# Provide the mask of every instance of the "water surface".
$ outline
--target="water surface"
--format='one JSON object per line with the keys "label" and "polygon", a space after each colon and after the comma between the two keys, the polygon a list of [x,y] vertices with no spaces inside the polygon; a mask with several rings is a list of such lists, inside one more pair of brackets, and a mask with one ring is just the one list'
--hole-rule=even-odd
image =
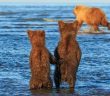
{"label": "water surface", "polygon": [[[53,53],[59,39],[59,35],[57,22],[50,22],[45,20],[45,18],[49,19],[60,20],[71,20],[75,19],[74,14],[73,16],[72,10],[74,6],[47,6],[27,5],[23,5],[19,6],[13,5],[0,5],[0,96],[74,96],[69,91],[66,84],[61,86],[67,88],[63,89],[63,87],[58,93],[55,89],[49,90],[42,90],[30,91],[29,88],[30,71],[29,64],[29,57],[31,46],[29,41],[27,35],[26,31],[29,29],[42,29],[46,31],[46,45],[49,50]],[[84,35],[79,35],[78,34],[77,39],[80,45],[82,52],[82,58],[77,75],[77,80],[75,90],[75,96],[110,96],[110,42],[110,34],[82,34]],[[107,15],[107,17],[110,21],[110,13],[109,6],[97,6],[103,9]],[[51,75],[53,79],[54,66],[52,65],[51,65]],[[102,27],[101,29],[106,30],[108,29]],[[87,27],[84,24],[83,28]]]}

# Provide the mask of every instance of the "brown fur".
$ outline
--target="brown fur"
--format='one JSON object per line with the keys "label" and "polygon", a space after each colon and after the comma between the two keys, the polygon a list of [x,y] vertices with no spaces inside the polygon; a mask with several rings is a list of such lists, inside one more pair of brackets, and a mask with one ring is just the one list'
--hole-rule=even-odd
{"label": "brown fur", "polygon": [[90,7],[82,5],[79,5],[75,7],[73,11],[73,12],[75,15],[79,23],[80,28],[83,22],[85,22],[89,25],[93,27],[95,31],[99,30],[99,27],[98,29],[99,25],[100,25],[108,27],[109,30],[110,28],[110,24],[109,26],[110,23],[108,22],[105,14],[101,9],[93,7]]}
{"label": "brown fur", "polygon": [[56,46],[55,52],[54,54],[58,62],[58,64],[56,64],[55,72],[54,75],[54,79],[56,87],[57,88],[61,87],[60,86],[60,83],[64,81],[68,82],[70,86],[70,88],[73,88],[74,89],[76,78],[76,72],[77,72],[80,61],[81,55],[81,51],[77,41],[76,42],[76,37],[78,29],[78,22],[76,21],[73,23],[64,23],[63,21],[59,21],[59,26],[61,37],[57,47]]}
{"label": "brown fur", "polygon": [[30,81],[30,89],[34,89],[45,88],[52,88],[52,82],[50,76],[50,63],[55,63],[55,59],[47,49],[45,46],[45,32],[40,30],[35,31],[29,30],[28,33],[29,38],[32,45],[32,49],[30,55],[30,60],[31,76],[32,74]]}

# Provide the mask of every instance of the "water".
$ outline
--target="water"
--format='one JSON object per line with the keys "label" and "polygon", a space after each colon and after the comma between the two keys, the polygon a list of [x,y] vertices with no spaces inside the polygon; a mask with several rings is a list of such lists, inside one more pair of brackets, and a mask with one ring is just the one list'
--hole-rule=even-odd
{"label": "water", "polygon": [[[44,90],[30,91],[29,88],[30,71],[29,64],[29,57],[31,46],[29,41],[27,35],[26,31],[30,29],[42,29],[46,31],[46,45],[49,50],[53,53],[59,39],[58,27],[57,22],[50,22],[45,20],[47,19],[62,20],[66,20],[75,19],[74,14],[73,16],[72,10],[74,6],[47,6],[27,5],[0,5],[0,96],[73,96],[73,94],[69,93],[67,86],[65,86],[66,88],[60,90],[62,91],[58,92],[57,93],[55,89],[49,90]],[[110,34],[84,34],[82,35],[78,35],[77,39],[80,45],[82,52],[82,58],[77,75],[77,80],[75,90],[75,96],[110,96],[110,43]],[[109,6],[98,6],[103,9],[107,15],[107,17],[110,21],[110,13]],[[54,68],[53,64],[52,66],[51,64],[51,76],[53,76]],[[106,27],[101,29],[106,30]]]}

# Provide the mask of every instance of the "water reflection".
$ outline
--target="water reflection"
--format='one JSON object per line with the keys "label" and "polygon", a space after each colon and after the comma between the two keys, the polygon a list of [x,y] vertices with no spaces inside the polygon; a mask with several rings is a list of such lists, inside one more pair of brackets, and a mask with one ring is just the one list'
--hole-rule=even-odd
{"label": "water reflection", "polygon": [[65,88],[61,89],[57,89],[53,88],[55,89],[41,89],[35,90],[31,90],[32,96],[79,96],[79,94],[75,92],[74,92],[72,88],[71,89]]}

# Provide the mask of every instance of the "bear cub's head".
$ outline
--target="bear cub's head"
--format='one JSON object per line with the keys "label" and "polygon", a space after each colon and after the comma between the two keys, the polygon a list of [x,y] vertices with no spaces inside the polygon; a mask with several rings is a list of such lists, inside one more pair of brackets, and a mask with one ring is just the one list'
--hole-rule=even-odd
{"label": "bear cub's head", "polygon": [[61,37],[64,35],[70,34],[74,37],[76,37],[79,27],[78,26],[78,21],[77,20],[73,22],[72,20],[72,22],[70,21],[65,22],[61,20],[61,21],[58,22],[59,26],[59,30],[60,30]]}
{"label": "bear cub's head", "polygon": [[42,30],[29,30],[27,31],[28,35],[28,36],[33,47],[36,47],[45,46],[45,32]]}

